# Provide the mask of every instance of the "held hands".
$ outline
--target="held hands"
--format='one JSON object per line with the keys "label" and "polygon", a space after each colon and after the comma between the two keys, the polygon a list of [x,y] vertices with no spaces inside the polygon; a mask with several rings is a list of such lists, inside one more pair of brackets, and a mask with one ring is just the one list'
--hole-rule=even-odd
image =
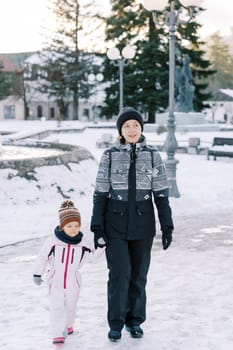
{"label": "held hands", "polygon": [[172,241],[172,231],[164,231],[162,234],[162,241],[163,249],[166,250],[170,245]]}
{"label": "held hands", "polygon": [[102,231],[97,231],[95,232],[94,233],[94,245],[95,249],[100,248],[102,248],[106,246],[106,237]]}
{"label": "held hands", "polygon": [[40,285],[41,285],[43,281],[40,275],[33,275],[33,280],[35,284],[39,286]]}

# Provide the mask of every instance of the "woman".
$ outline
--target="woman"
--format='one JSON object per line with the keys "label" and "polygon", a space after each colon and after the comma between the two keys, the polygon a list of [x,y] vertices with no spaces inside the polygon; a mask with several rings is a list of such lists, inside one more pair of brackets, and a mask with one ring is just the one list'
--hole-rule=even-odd
{"label": "woman", "polygon": [[143,132],[143,119],[141,114],[133,108],[125,108],[119,115],[116,123],[119,134],[119,139],[114,146],[104,151],[100,162],[97,176],[93,202],[93,210],[91,224],[91,229],[94,233],[95,248],[101,247],[106,243],[106,255],[109,272],[108,287],[108,321],[110,328],[108,336],[111,341],[118,341],[121,337],[121,331],[125,324],[132,337],[140,339],[143,335],[143,331],[140,325],[146,320],[146,284],[150,261],[151,248],[155,234],[155,217],[152,197],[157,208],[162,234],[163,249],[167,249],[172,241],[173,222],[168,197],[168,183],[164,165],[156,148],[147,145]]}

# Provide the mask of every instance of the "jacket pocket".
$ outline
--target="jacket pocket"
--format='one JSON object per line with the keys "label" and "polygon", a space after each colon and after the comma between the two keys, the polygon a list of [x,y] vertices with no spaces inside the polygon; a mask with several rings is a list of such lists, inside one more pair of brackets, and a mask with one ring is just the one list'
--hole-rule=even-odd
{"label": "jacket pocket", "polygon": [[127,165],[121,166],[120,165],[114,166],[114,164],[113,163],[111,170],[111,182],[113,189],[127,189],[128,180],[128,176],[129,168]]}
{"label": "jacket pocket", "polygon": [[136,203],[137,212],[139,216],[143,214],[152,213],[154,213],[154,207],[152,201],[147,200],[149,201],[144,200],[146,201],[140,201]]}
{"label": "jacket pocket", "polygon": [[126,202],[121,201],[117,200],[109,200],[108,205],[107,211],[112,214],[117,215],[124,216],[126,214],[128,206],[128,203]]}
{"label": "jacket pocket", "polygon": [[114,237],[119,236],[126,235],[127,230],[128,214],[128,203],[121,201],[113,200],[109,200],[107,209],[105,226],[107,235],[110,237]]}
{"label": "jacket pocket", "polygon": [[138,170],[137,168],[136,174],[137,188],[140,189],[144,189],[151,190],[152,186],[152,169],[148,168],[139,168]]}
{"label": "jacket pocket", "polygon": [[136,230],[141,236],[141,234],[148,235],[154,235],[155,233],[155,220],[154,207],[152,202],[150,201],[142,201],[136,203],[136,213],[135,218]]}

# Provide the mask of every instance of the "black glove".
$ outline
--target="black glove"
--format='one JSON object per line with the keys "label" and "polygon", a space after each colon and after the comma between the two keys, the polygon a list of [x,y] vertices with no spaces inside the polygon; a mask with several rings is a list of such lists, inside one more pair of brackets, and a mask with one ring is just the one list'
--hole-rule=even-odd
{"label": "black glove", "polygon": [[101,231],[97,231],[95,232],[94,233],[94,245],[95,249],[100,248],[102,248],[106,246],[107,239],[106,238],[105,234]]}
{"label": "black glove", "polygon": [[164,231],[162,234],[162,241],[163,249],[166,250],[170,245],[172,241],[172,231]]}

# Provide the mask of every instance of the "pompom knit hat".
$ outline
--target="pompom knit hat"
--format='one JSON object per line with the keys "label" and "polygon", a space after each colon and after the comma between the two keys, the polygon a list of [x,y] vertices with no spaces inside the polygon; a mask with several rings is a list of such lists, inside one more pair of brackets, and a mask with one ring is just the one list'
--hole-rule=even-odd
{"label": "pompom knit hat", "polygon": [[59,211],[59,220],[60,224],[59,225],[62,230],[64,226],[70,222],[74,221],[78,222],[81,227],[81,218],[79,210],[76,207],[75,209],[74,203],[70,200],[65,200],[61,205]]}
{"label": "pompom knit hat", "polygon": [[142,115],[136,110],[134,108],[128,107],[121,110],[119,114],[117,120],[116,125],[119,133],[121,136],[121,129],[123,124],[128,120],[132,119],[137,120],[140,124],[143,132],[143,127],[144,123]]}

